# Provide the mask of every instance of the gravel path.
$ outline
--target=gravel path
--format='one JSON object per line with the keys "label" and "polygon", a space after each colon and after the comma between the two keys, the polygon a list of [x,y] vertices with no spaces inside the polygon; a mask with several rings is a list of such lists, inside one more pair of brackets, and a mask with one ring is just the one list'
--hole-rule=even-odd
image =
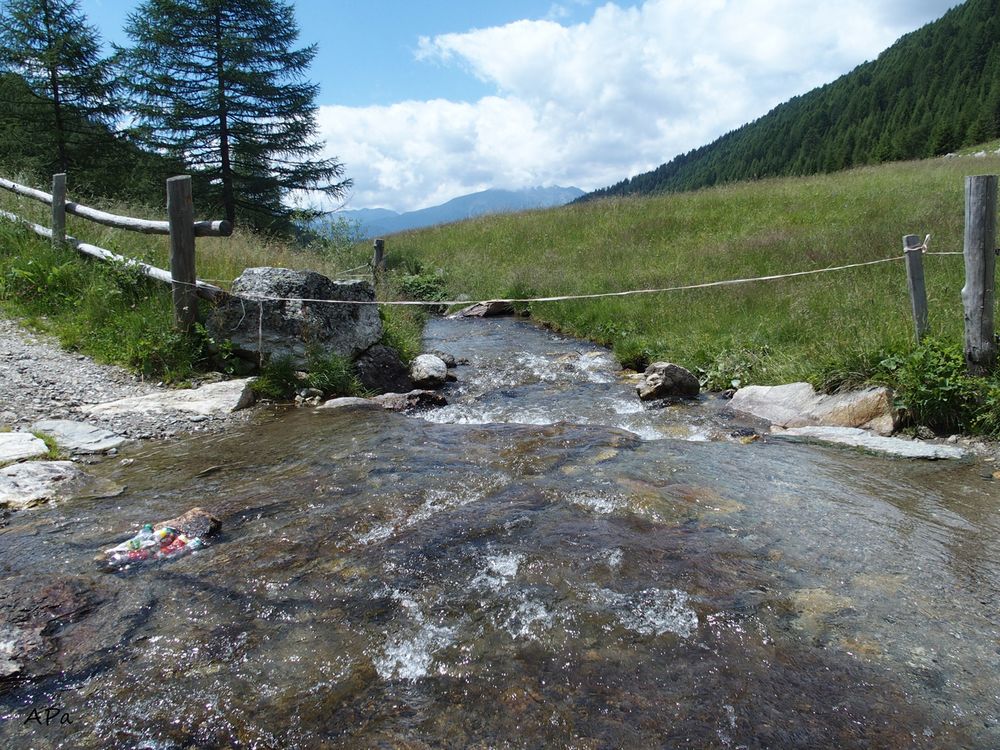
{"label": "gravel path", "polygon": [[126,437],[141,439],[171,437],[180,433],[218,431],[231,424],[249,420],[249,410],[218,417],[192,417],[181,415],[127,415],[100,417],[80,414],[79,407],[168,390],[160,386],[145,382],[120,367],[97,364],[86,356],[62,350],[55,339],[29,332],[13,321],[0,317],[0,425],[23,431],[39,419],[72,419],[99,426]]}

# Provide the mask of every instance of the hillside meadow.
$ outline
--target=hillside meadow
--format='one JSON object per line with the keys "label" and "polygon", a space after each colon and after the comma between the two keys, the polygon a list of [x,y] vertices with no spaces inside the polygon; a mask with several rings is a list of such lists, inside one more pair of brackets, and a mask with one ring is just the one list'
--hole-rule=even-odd
{"label": "hillside meadow", "polygon": [[[387,242],[389,257],[404,265],[442,273],[448,296],[463,294],[475,299],[586,294],[669,287],[788,273],[896,257],[898,262],[819,275],[722,287],[619,298],[528,304],[532,317],[562,331],[609,344],[623,363],[637,366],[663,358],[706,373],[729,367],[746,382],[770,383],[819,378],[886,352],[904,351],[912,344],[913,328],[901,247],[903,234],[932,235],[931,251],[962,252],[965,175],[1000,172],[1000,157],[993,155],[900,163],[857,169],[832,175],[762,180],[688,193],[607,199],[553,210],[490,217],[393,236]],[[932,334],[947,342],[961,340],[963,319],[960,294],[964,273],[962,257],[929,255],[924,258]]]}
{"label": "hillside meadow", "polygon": [[[994,380],[965,379],[961,362],[963,262],[961,256],[924,256],[933,340],[915,348],[902,251],[903,234],[932,235],[931,252],[962,251],[965,175],[1000,173],[1000,156],[991,155],[896,163],[821,176],[762,180],[680,194],[606,199],[548,210],[499,215],[387,237],[388,276],[379,298],[486,299],[605,293],[776,275],[890,258],[898,261],[825,274],[704,289],[622,297],[518,305],[537,320],[560,331],[609,345],[623,364],[637,369],[654,360],[670,360],[696,371],[709,389],[807,379],[828,390],[879,381],[896,387],[913,420],[942,429],[994,431],[1000,419],[1000,390]],[[50,248],[24,231],[0,221],[0,303],[5,311],[56,333],[65,345],[158,377],[179,380],[211,365],[204,342],[187,340],[170,331],[169,289]],[[302,245],[238,231],[231,239],[198,239],[198,276],[225,286],[246,267],[266,265],[313,269],[334,277],[369,260],[370,246],[327,236]],[[165,267],[166,239],[110,230],[70,216],[69,232],[80,239]],[[412,308],[384,307],[391,340],[411,356],[419,349],[420,315]],[[3,193],[0,206],[45,224],[48,207]],[[163,208],[99,205],[117,213],[159,218]]]}

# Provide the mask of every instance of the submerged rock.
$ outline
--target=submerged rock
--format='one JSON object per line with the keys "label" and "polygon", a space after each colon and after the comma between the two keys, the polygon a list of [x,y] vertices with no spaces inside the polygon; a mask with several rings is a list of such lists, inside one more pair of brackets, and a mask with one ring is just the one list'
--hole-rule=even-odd
{"label": "submerged rock", "polygon": [[775,431],[773,436],[781,438],[823,442],[844,445],[902,458],[937,460],[942,459],[960,459],[968,455],[965,450],[953,445],[941,445],[876,435],[863,429],[825,426],[808,426]]}
{"label": "submerged rock", "polygon": [[71,461],[36,461],[11,465],[0,469],[0,506],[18,510],[38,506],[53,500],[70,497],[80,486],[88,476]]}
{"label": "submerged rock", "polygon": [[652,400],[664,398],[695,398],[699,395],[700,387],[698,379],[689,371],[673,363],[657,362],[652,364],[645,370],[643,380],[638,384],[636,389],[640,399],[645,400]]}
{"label": "submerged rock", "polygon": [[854,392],[829,395],[818,394],[809,383],[793,383],[779,386],[748,386],[737,391],[729,404],[733,410],[764,419],[779,427],[792,428],[819,425],[870,429],[882,435],[891,435],[898,424],[891,391],[885,387],[870,388]]}
{"label": "submerged rock", "polygon": [[336,282],[316,272],[264,267],[247,269],[233,283],[231,296],[217,306],[209,316],[207,326],[212,335],[219,340],[229,339],[243,356],[271,358],[290,357],[297,367],[306,367],[309,351],[315,348],[326,354],[332,353],[353,359],[383,338],[383,330],[377,306],[369,303],[374,302],[374,289],[368,281]]}
{"label": "submerged rock", "polygon": [[406,393],[388,393],[376,397],[371,400],[389,411],[405,411],[430,408],[447,405],[447,401],[443,395],[434,391],[417,389]]}
{"label": "submerged rock", "polygon": [[221,521],[209,512],[200,507],[194,507],[181,515],[165,521],[161,521],[154,524],[154,529],[170,527],[189,537],[196,537],[202,539],[216,535],[221,529]]}
{"label": "submerged rock", "polygon": [[139,589],[125,591],[118,587],[111,587],[88,576],[61,573],[57,575],[32,572],[0,578],[0,693],[10,689],[19,680],[43,678],[55,674],[83,674],[97,667],[107,658],[107,654],[124,642],[128,634],[142,618],[148,616],[149,594]]}

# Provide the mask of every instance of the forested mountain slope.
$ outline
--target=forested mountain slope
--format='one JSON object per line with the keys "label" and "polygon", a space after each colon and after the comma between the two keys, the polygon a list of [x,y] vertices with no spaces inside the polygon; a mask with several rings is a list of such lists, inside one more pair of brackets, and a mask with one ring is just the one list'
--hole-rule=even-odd
{"label": "forested mountain slope", "polygon": [[836,171],[853,166],[944,154],[966,145],[983,142],[1000,135],[1000,0],[968,0],[934,22],[901,38],[873,62],[866,63],[831,83],[782,104],[763,117],[725,135],[710,144],[676,157],[659,168],[585,195],[580,201],[604,196],[679,191],[768,176],[799,175]]}

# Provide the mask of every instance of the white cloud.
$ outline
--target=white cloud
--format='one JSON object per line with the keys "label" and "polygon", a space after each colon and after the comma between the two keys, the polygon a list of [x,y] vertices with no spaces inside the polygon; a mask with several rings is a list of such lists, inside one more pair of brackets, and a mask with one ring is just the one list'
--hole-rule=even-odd
{"label": "white cloud", "polygon": [[557,4],[545,20],[522,20],[502,26],[419,39],[417,58],[425,63],[457,65],[495,88],[496,94],[475,102],[409,101],[378,107],[323,106],[318,117],[330,151],[343,160],[355,183],[351,207],[384,205],[401,211],[439,203],[454,196],[486,188],[563,184],[592,189],[652,167],[759,116],[779,102],[831,80],[877,54],[903,33],[937,17],[953,3],[949,0],[926,0],[904,7],[900,0],[843,0],[837,3],[805,3],[800,0],[647,0],[638,7],[600,6],[586,23],[562,25]]}

